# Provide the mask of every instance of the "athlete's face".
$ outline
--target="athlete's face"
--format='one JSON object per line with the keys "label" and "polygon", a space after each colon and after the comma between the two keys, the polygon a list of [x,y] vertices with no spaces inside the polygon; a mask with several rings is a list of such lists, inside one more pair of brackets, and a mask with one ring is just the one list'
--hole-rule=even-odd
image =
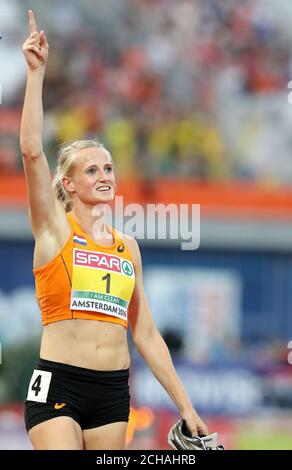
{"label": "athlete's face", "polygon": [[71,189],[67,188],[71,191],[81,200],[86,203],[94,205],[98,203],[104,203],[112,201],[115,194],[116,186],[112,163],[109,155],[104,149],[93,147],[80,150],[75,161],[73,173],[69,184]]}

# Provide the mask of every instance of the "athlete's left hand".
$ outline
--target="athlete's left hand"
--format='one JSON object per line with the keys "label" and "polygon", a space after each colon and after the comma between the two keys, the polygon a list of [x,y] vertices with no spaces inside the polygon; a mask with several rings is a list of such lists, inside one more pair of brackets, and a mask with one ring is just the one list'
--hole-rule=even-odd
{"label": "athlete's left hand", "polygon": [[181,413],[181,416],[186,422],[187,427],[193,436],[200,436],[207,435],[209,434],[208,429],[205,423],[204,423],[196,412],[194,408],[190,409]]}

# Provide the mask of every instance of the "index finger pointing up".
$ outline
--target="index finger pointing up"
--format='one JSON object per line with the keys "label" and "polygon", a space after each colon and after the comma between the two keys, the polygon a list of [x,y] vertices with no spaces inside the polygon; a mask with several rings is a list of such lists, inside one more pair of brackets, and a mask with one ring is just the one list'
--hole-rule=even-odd
{"label": "index finger pointing up", "polygon": [[31,11],[33,10],[28,10],[29,21],[29,25],[30,33],[36,32],[37,31],[37,27],[34,15],[35,14]]}

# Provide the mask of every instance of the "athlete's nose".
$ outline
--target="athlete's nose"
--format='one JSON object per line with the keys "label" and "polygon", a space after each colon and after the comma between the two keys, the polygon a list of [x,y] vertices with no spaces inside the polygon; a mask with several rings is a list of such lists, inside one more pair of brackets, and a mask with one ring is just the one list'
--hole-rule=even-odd
{"label": "athlete's nose", "polygon": [[99,172],[99,176],[98,181],[102,183],[107,181],[108,179],[108,174],[104,171],[106,170],[102,170]]}

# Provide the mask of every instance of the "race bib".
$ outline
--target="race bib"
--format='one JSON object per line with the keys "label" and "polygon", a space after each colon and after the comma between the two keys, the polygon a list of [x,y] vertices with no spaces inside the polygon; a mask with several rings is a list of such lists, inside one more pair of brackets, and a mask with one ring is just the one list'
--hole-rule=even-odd
{"label": "race bib", "polygon": [[135,282],[134,268],[132,262],[119,256],[106,253],[90,251],[78,249],[74,249],[73,254],[73,268],[72,285],[70,306],[71,310],[78,310],[96,312],[114,316],[127,321],[127,313]]}
{"label": "race bib", "polygon": [[52,376],[52,372],[44,371],[35,369],[33,373],[30,382],[27,396],[27,400],[36,402],[47,403],[47,397]]}

